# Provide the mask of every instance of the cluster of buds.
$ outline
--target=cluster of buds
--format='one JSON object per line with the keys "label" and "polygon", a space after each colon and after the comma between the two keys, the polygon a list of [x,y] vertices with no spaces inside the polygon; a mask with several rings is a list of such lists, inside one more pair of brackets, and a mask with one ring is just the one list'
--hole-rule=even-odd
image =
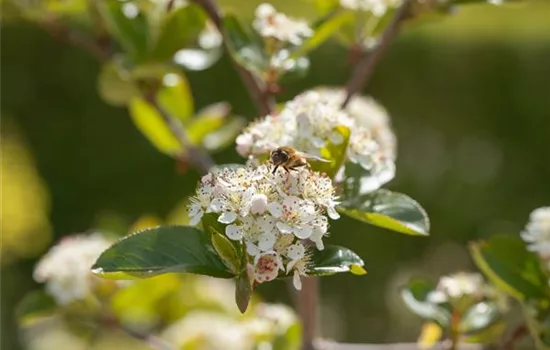
{"label": "cluster of buds", "polygon": [[400,0],[340,0],[340,5],[344,8],[356,11],[370,12],[377,17],[381,17],[385,15],[388,11],[388,10],[397,8],[401,5],[402,1]]}
{"label": "cluster of buds", "polygon": [[277,12],[275,8],[271,4],[263,3],[257,7],[255,14],[255,18],[253,22],[253,26],[260,35],[265,38],[273,38],[281,42],[285,42],[294,45],[298,45],[302,44],[304,38],[311,37],[313,34],[313,30],[308,26],[307,22],[290,18],[281,12]]}
{"label": "cluster of buds", "polygon": [[306,277],[311,257],[311,249],[324,250],[323,238],[328,234],[328,217],[336,220],[339,216],[335,209],[337,203],[331,179],[305,168],[287,173],[281,169],[273,174],[269,166],[250,164],[242,167],[227,168],[205,175],[201,180],[196,196],[192,197],[189,211],[190,225],[197,225],[205,213],[219,214],[217,220],[225,225],[225,235],[231,240],[241,242],[246,248],[250,273],[257,284],[273,280],[281,273],[292,274],[295,289],[301,289],[300,275]]}
{"label": "cluster of buds", "polygon": [[395,174],[396,139],[390,125],[389,118],[385,110],[371,98],[359,97],[353,98],[345,109],[340,108],[345,97],[344,90],[324,88],[304,92],[285,104],[281,111],[263,118],[250,124],[236,140],[238,153],[245,157],[257,157],[279,146],[290,146],[303,152],[321,157],[321,150],[329,144],[338,145],[344,142],[343,136],[339,131],[339,127],[349,128],[351,134],[346,152],[350,162],[359,165],[368,172],[361,186],[363,192],[375,190],[392,179]]}
{"label": "cluster of buds", "polygon": [[481,274],[477,273],[472,273],[460,272],[458,273],[441,277],[435,290],[429,293],[427,297],[430,302],[437,303],[444,303],[449,302],[453,304],[467,298],[478,301],[488,296],[493,294],[491,287],[485,282]]}

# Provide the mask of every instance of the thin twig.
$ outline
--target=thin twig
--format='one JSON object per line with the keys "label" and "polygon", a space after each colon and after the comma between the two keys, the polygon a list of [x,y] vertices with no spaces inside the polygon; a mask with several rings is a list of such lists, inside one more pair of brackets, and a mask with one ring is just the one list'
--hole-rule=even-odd
{"label": "thin twig", "polygon": [[522,324],[515,328],[514,330],[511,334],[509,338],[503,343],[501,348],[504,350],[513,350],[515,346],[516,343],[521,339],[529,334],[529,330],[526,324]]}
{"label": "thin twig", "polygon": [[165,111],[157,101],[155,93],[147,93],[144,98],[157,110],[171,132],[178,141],[182,147],[186,150],[187,154],[184,159],[187,160],[197,168],[201,173],[206,174],[215,164],[215,163],[208,153],[192,144],[188,139],[184,128],[179,121]]}
{"label": "thin twig", "polygon": [[108,50],[92,40],[71,30],[59,22],[51,21],[38,22],[39,27],[46,31],[49,35],[73,46],[78,47],[89,53],[100,62],[104,62],[110,58],[111,54]]}
{"label": "thin twig", "polygon": [[355,94],[364,88],[370,79],[374,71],[376,65],[386,51],[389,44],[396,35],[403,20],[407,18],[412,1],[413,0],[404,0],[402,5],[397,12],[392,21],[388,26],[382,35],[380,41],[372,52],[364,54],[363,58],[358,62],[347,84],[346,90],[347,90],[346,98],[342,104],[342,108],[345,108],[353,96]]}
{"label": "thin twig", "polygon": [[192,0],[198,5],[202,7],[224,38],[223,43],[224,49],[230,58],[239,74],[250,95],[252,100],[256,103],[258,110],[261,115],[265,115],[269,114],[273,111],[275,103],[271,95],[267,90],[265,84],[254,77],[252,73],[240,65],[232,56],[227,41],[226,33],[220,13],[214,0]]}

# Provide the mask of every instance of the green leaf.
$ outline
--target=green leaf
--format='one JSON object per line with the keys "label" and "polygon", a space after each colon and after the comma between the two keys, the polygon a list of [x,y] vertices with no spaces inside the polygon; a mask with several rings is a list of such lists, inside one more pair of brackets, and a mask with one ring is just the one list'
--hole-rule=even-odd
{"label": "green leaf", "polygon": [[298,321],[289,326],[283,334],[277,334],[273,342],[272,350],[300,350],[302,343],[302,326]]}
{"label": "green leaf", "polygon": [[345,272],[351,272],[353,270],[357,271],[358,267],[363,267],[365,262],[354,252],[347,248],[339,246],[327,246],[323,251],[315,250],[311,264],[311,265],[308,271],[308,275],[321,276]]}
{"label": "green leaf", "polygon": [[240,64],[260,76],[269,66],[269,59],[264,52],[263,41],[261,37],[249,25],[245,26],[234,14],[228,14],[224,16],[223,21],[227,46],[232,57]]}
{"label": "green leaf", "polygon": [[205,26],[206,22],[205,12],[201,10],[199,6],[193,4],[189,4],[170,12],[164,12],[161,19],[160,30],[151,54],[151,58],[155,60],[171,60],[174,54],[179,50],[193,43]]}
{"label": "green leaf", "polygon": [[15,312],[18,323],[22,326],[24,325],[28,325],[39,318],[52,315],[55,313],[57,306],[55,300],[49,295],[42,291],[34,291],[25,295],[25,296],[18,304]]}
{"label": "green leaf", "polygon": [[203,139],[209,134],[221,128],[224,124],[224,122],[230,110],[230,105],[225,102],[221,102],[209,106],[199,112],[186,127],[189,136],[189,140],[193,143],[198,145],[201,144]]}
{"label": "green leaf", "polygon": [[247,124],[247,120],[242,117],[232,117],[222,126],[224,127],[219,129],[206,135],[202,140],[202,146],[206,149],[213,152],[230,146],[234,144],[235,139],[240,133]]}
{"label": "green leaf", "polygon": [[476,333],[481,331],[495,323],[500,318],[501,314],[498,305],[493,302],[480,302],[473,305],[463,314],[459,326],[459,332],[462,334]]}
{"label": "green leaf", "polygon": [[157,97],[160,104],[166,112],[184,122],[188,121],[193,114],[194,110],[194,103],[191,89],[188,82],[182,74],[172,72],[165,74],[162,78],[162,86],[157,93]]}
{"label": "green leaf", "polygon": [[125,279],[126,276],[146,278],[166,273],[192,273],[223,278],[229,278],[235,276],[227,268],[216,252],[207,234],[193,227],[181,226],[159,226],[159,227],[143,230],[122,238],[101,254],[93,267],[93,273],[105,278]]}
{"label": "green leaf", "polygon": [[237,250],[230,240],[221,232],[212,234],[212,243],[216,251],[221,258],[225,265],[236,275],[240,270],[240,262],[241,260],[237,251]]}
{"label": "green leaf", "polygon": [[352,21],[354,17],[352,13],[348,11],[334,10],[324,16],[311,25],[311,27],[314,31],[314,35],[306,40],[303,44],[292,53],[291,57],[299,57],[306,54],[320,45],[336,33],[342,24],[347,21]]}
{"label": "green leaf", "polygon": [[322,162],[310,161],[312,168],[317,171],[327,174],[331,179],[335,177],[336,174],[346,159],[346,151],[349,141],[351,131],[347,126],[340,125],[333,130],[342,137],[342,142],[339,144],[335,144],[329,141],[326,146],[321,149],[321,157],[331,161],[330,163],[326,162]]}
{"label": "green leaf", "polygon": [[438,304],[427,301],[428,294],[436,288],[436,285],[431,281],[420,279],[412,279],[407,285],[401,288],[400,293],[402,298],[406,305],[412,312],[425,319],[431,320],[436,322],[443,327],[448,326],[451,315],[449,310]]}
{"label": "green leaf", "polygon": [[124,106],[133,98],[139,95],[139,89],[137,88],[132,80],[130,73],[123,68],[120,63],[115,60],[113,60],[104,64],[99,75],[98,82],[98,91],[103,100],[112,105],[117,106]]}
{"label": "green leaf", "polygon": [[537,298],[546,298],[550,294],[547,279],[541,269],[539,260],[536,255],[525,248],[525,244],[518,236],[499,235],[501,236],[495,236],[486,241],[478,242],[470,244],[470,251],[474,261],[478,267],[497,288],[519,300],[527,300]]}
{"label": "green leaf", "polygon": [[380,190],[353,198],[344,198],[342,203],[337,209],[344,214],[361,221],[398,232],[413,235],[420,235],[425,236],[429,235],[430,223],[426,212],[415,200],[403,194],[381,189]]}
{"label": "green leaf", "polygon": [[183,152],[183,148],[179,142],[174,136],[157,110],[150,104],[141,98],[135,98],[130,101],[129,108],[130,116],[137,127],[152,144],[160,151],[171,156]]}
{"label": "green leaf", "polygon": [[236,284],[235,297],[236,303],[241,313],[245,313],[249,305],[252,294],[252,286],[246,270],[236,277]]}
{"label": "green leaf", "polygon": [[136,61],[142,61],[147,55],[149,42],[148,33],[148,25],[146,17],[140,9],[135,18],[130,18],[125,15],[123,8],[126,6],[139,6],[134,3],[115,1],[117,0],[105,0],[97,2],[99,10],[105,22],[109,32],[119,43],[127,54]]}

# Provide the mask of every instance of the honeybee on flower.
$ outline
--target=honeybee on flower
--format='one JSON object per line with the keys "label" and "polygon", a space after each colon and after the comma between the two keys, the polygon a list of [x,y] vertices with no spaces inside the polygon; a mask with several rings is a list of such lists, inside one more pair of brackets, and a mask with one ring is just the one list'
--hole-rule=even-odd
{"label": "honeybee on flower", "polygon": [[197,225],[205,214],[217,214],[217,221],[225,225],[224,234],[229,239],[241,243],[245,249],[250,278],[258,284],[270,281],[282,274],[293,274],[294,287],[301,289],[301,276],[307,276],[314,250],[324,250],[323,238],[328,234],[329,223],[328,218],[335,219],[340,218],[335,208],[338,203],[331,179],[304,166],[293,168],[291,172],[273,172],[267,164],[249,164],[245,166],[233,168],[224,168],[204,176],[201,180],[196,196],[192,198],[189,213],[191,222]]}

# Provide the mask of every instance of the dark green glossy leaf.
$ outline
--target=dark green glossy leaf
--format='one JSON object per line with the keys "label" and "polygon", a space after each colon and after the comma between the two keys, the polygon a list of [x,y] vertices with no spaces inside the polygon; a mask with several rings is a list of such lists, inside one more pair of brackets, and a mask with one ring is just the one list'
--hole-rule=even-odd
{"label": "dark green glossy leaf", "polygon": [[[103,18],[110,33],[118,42],[129,56],[136,61],[141,61],[147,57],[149,41],[148,34],[148,25],[146,17],[139,9],[138,5],[134,3],[124,2],[113,0],[98,1],[98,7]],[[134,11],[138,11],[133,18],[124,14],[130,12],[124,8],[129,6],[133,6]]]}
{"label": "dark green glossy leaf", "polygon": [[211,242],[209,235],[193,227],[181,226],[159,226],[159,227],[143,230],[125,237],[114,244],[99,257],[93,268],[93,272],[102,277],[107,278],[124,279],[128,276],[143,277],[150,277],[166,273],[192,273],[224,278],[235,276],[225,265],[216,252]]}
{"label": "dark green glossy leaf", "polygon": [[337,208],[340,212],[358,220],[377,226],[389,229],[398,232],[413,235],[429,235],[430,223],[426,212],[415,200],[403,194],[382,189],[375,192],[353,198],[343,198],[343,203]]}
{"label": "dark green glossy leaf", "polygon": [[311,264],[308,273],[310,275],[317,276],[330,275],[345,272],[350,272],[354,266],[357,270],[357,266],[364,267],[364,261],[354,252],[347,248],[339,246],[327,246],[323,251],[315,250]]}
{"label": "dark green glossy leaf", "polygon": [[322,162],[310,161],[312,168],[317,171],[327,174],[330,178],[334,178],[336,174],[346,159],[346,150],[348,146],[351,131],[348,127],[340,125],[333,130],[338,133],[342,138],[342,142],[339,144],[333,144],[332,142],[328,142],[326,146],[321,149],[321,157],[331,161],[330,163],[326,162]]}
{"label": "dark green glossy leaf", "polygon": [[480,332],[494,323],[500,318],[501,314],[498,305],[493,302],[481,302],[471,306],[462,316],[459,326],[459,332],[462,334],[467,334]]}
{"label": "dark green glossy leaf", "polygon": [[429,293],[434,290],[436,286],[433,282],[421,279],[413,279],[405,286],[400,290],[401,296],[407,307],[413,312],[423,318],[437,322],[440,325],[444,327],[449,324],[449,322],[451,315],[447,309],[440,305],[428,301],[427,298]]}
{"label": "dark green glossy leaf", "polygon": [[235,297],[236,303],[241,313],[244,313],[247,309],[251,299],[252,293],[252,285],[247,273],[246,270],[240,274],[236,279],[236,284]]}
{"label": "dark green glossy leaf", "polygon": [[475,263],[491,282],[504,292],[520,300],[526,300],[536,298],[546,298],[550,293],[546,277],[541,269],[539,260],[536,255],[525,248],[525,243],[517,236],[499,235],[501,236],[495,236],[486,241],[471,243],[470,250]]}
{"label": "dark green glossy leaf", "polygon": [[16,316],[17,320],[20,325],[26,325],[41,317],[53,315],[55,313],[57,306],[54,299],[43,291],[34,291],[27,294],[18,304],[16,310]]}
{"label": "dark green glossy leaf", "polygon": [[240,270],[240,263],[241,259],[237,250],[230,240],[221,232],[219,233],[214,233],[212,236],[212,242],[213,246],[220,257],[226,266],[236,275]]}
{"label": "dark green glossy leaf", "polygon": [[269,60],[264,51],[263,42],[261,38],[249,25],[245,25],[235,16],[231,14],[227,14],[223,19],[224,23],[225,35],[227,45],[231,54],[236,61],[249,70],[259,75],[266,70],[269,64]]}
{"label": "dark green glossy leaf", "polygon": [[206,17],[204,12],[197,5],[189,4],[179,8],[174,11],[168,12],[162,16],[159,34],[152,51],[151,58],[155,60],[170,60],[177,51],[193,43],[205,26],[206,22]]}

